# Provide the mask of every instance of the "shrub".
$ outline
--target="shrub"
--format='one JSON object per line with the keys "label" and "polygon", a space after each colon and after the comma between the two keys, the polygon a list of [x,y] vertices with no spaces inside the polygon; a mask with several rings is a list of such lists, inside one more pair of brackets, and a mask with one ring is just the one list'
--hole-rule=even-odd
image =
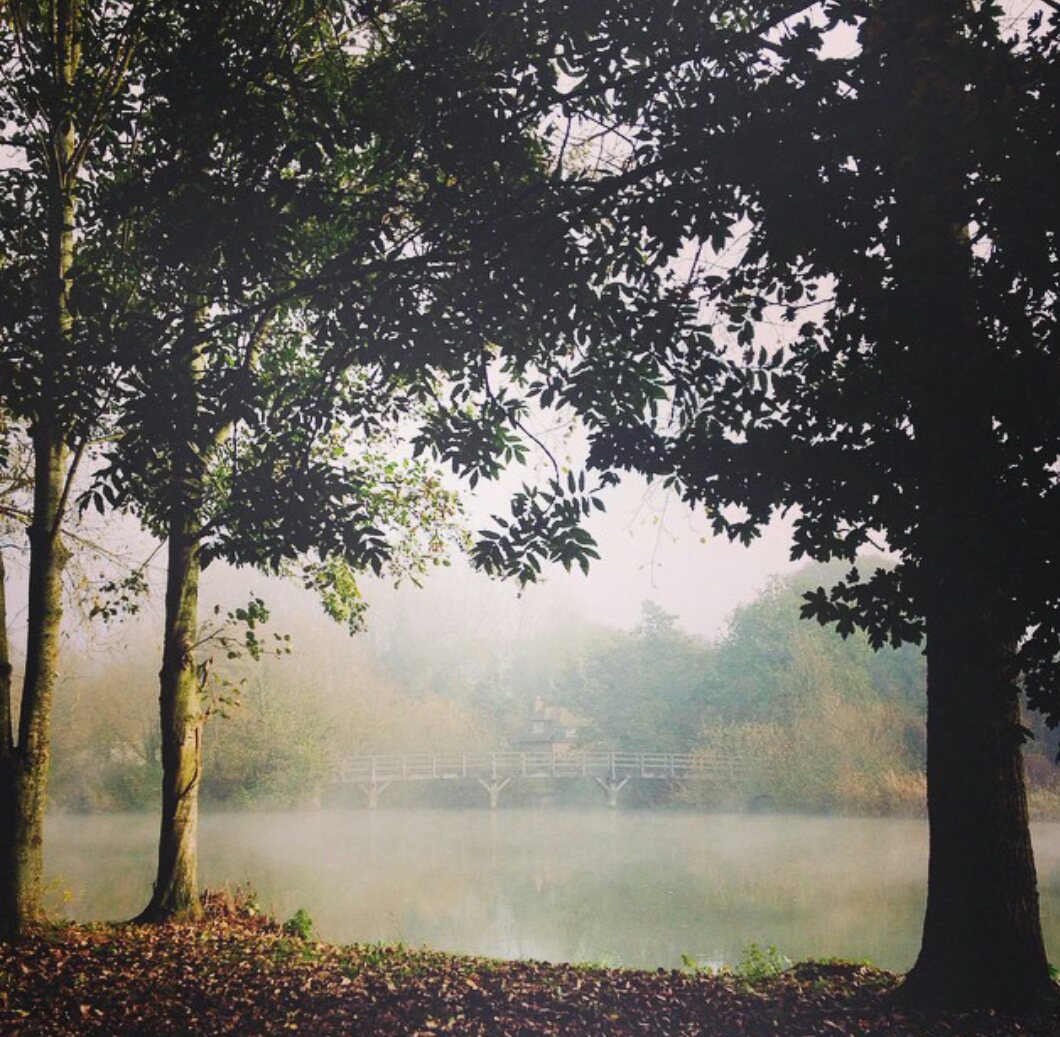
{"label": "shrub", "polygon": [[298,908],[292,916],[283,924],[282,929],[285,935],[296,937],[303,940],[308,940],[312,938],[313,923],[309,914],[302,908]]}

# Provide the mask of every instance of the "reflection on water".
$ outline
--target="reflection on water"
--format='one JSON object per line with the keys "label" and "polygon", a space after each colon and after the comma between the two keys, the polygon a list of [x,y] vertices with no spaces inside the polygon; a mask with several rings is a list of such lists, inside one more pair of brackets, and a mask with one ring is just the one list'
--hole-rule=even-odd
{"label": "reflection on water", "polygon": [[[477,810],[320,811],[205,815],[201,827],[202,881],[207,885],[252,884],[264,906],[282,919],[304,906],[322,938],[340,942],[386,940],[494,956],[609,962],[648,967],[679,967],[683,953],[704,961],[738,961],[748,942],[772,943],[792,958],[827,956],[866,958],[889,968],[908,969],[916,954],[926,881],[926,827],[913,820],[501,809],[496,812]],[[80,920],[128,918],[144,905],[152,877],[157,821],[145,815],[51,816],[47,829],[47,869],[55,888],[73,892],[66,913]],[[1053,960],[1060,958],[1060,824],[1041,824],[1034,827],[1047,947]]]}

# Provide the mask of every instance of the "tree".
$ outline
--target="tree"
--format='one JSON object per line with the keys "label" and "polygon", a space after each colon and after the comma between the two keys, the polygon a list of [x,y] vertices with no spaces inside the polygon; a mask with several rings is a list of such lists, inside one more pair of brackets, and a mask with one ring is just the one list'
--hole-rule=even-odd
{"label": "tree", "polygon": [[843,577],[848,564],[810,565],[786,578],[773,580],[758,598],[736,610],[715,653],[702,735],[710,747],[745,746],[754,768],[749,776],[754,793],[784,807],[889,812],[919,812],[923,806],[924,659],[913,645],[874,652],[861,632],[841,641],[833,632],[800,620],[799,613],[806,591]]}
{"label": "tree", "polygon": [[[925,675],[922,651],[909,643],[895,650],[874,651],[865,636],[859,633],[840,641],[831,631],[800,621],[799,613],[807,592],[842,579],[850,565],[836,562],[826,565],[808,565],[787,577],[773,579],[756,599],[736,609],[728,620],[726,633],[717,648],[716,669],[711,678],[710,709],[720,719],[735,721],[776,719],[785,722],[791,720],[795,704],[788,675],[802,644],[815,656],[827,656],[827,668],[838,673],[836,682],[853,701],[876,698],[890,702],[907,714],[911,723],[923,724]],[[859,564],[886,565],[864,555]]]}
{"label": "tree", "polygon": [[[42,828],[49,757],[50,717],[58,663],[62,600],[62,573],[68,557],[62,527],[76,474],[92,435],[110,370],[107,356],[92,353],[80,338],[74,296],[79,273],[75,261],[80,221],[78,202],[91,195],[96,172],[112,159],[112,129],[124,123],[130,107],[117,99],[139,32],[137,6],[101,4],[88,11],[76,0],[10,0],[0,5],[0,114],[5,165],[0,171],[0,291],[4,300],[0,320],[0,409],[28,426],[33,459],[32,513],[27,529],[30,552],[25,669],[20,695],[18,730],[0,741],[0,826],[6,834],[0,846],[0,935],[18,931],[41,918]],[[0,714],[13,717],[10,684],[0,685]]]}
{"label": "tree", "polygon": [[[21,696],[20,731],[0,767],[0,801],[11,837],[0,860],[0,929],[14,933],[40,917],[41,830],[61,614],[62,518],[70,502],[75,475],[103,431],[148,465],[125,481],[151,489],[139,505],[171,528],[175,581],[168,611],[175,644],[167,665],[174,687],[186,687],[199,542],[194,530],[205,473],[198,453],[205,442],[241,460],[219,472],[244,493],[243,510],[210,527],[236,561],[278,565],[319,532],[314,502],[327,501],[339,511],[351,498],[327,490],[330,475],[363,501],[361,535],[343,547],[371,566],[387,554],[367,519],[381,508],[412,515],[396,498],[369,494],[365,477],[326,455],[336,423],[372,431],[425,407],[415,447],[432,451],[473,482],[524,456],[521,401],[513,390],[603,314],[597,294],[582,284],[576,222],[560,225],[542,205],[548,169],[533,110],[496,85],[498,70],[522,45],[505,14],[472,5],[284,3],[103,4],[13,1],[2,5],[0,113],[11,164],[3,169],[3,266],[2,405],[30,425],[35,451],[27,668]],[[539,569],[541,557],[585,565],[593,547],[576,520],[591,507],[592,490],[556,479],[544,499],[530,487],[522,494],[522,545]],[[271,401],[260,416],[245,377],[263,336],[277,342]],[[180,404],[172,436],[137,440],[135,408],[162,399]],[[306,485],[293,510],[281,489],[291,444],[300,444]],[[312,576],[336,606],[350,574],[321,556]],[[279,391],[306,343],[316,350],[296,403]],[[118,463],[90,501],[104,510],[128,492]],[[258,427],[252,465],[226,432],[241,421]],[[179,193],[186,208],[136,221],[169,187]],[[149,133],[168,179],[144,175]],[[344,374],[357,366],[369,374],[351,393]],[[166,469],[177,494],[157,496]],[[156,395],[165,378],[174,378],[174,398]],[[173,721],[182,742],[198,728]],[[542,304],[566,293],[562,310]]]}
{"label": "tree", "polygon": [[[199,617],[200,571],[217,557],[274,571],[295,565],[302,581],[318,589],[329,612],[357,628],[363,607],[355,576],[363,570],[418,573],[439,557],[454,531],[455,501],[423,464],[400,464],[382,456],[378,433],[402,407],[391,386],[326,359],[335,339],[310,328],[322,316],[313,296],[321,265],[340,257],[347,268],[381,262],[391,242],[374,227],[369,241],[361,225],[369,211],[394,185],[363,157],[363,145],[339,142],[351,116],[356,66],[346,55],[342,6],[250,2],[171,10],[138,53],[136,148],[96,200],[113,232],[100,234],[86,255],[99,286],[93,329],[118,341],[122,405],[114,422],[115,436],[88,500],[133,511],[165,542],[168,554],[161,688],[162,810],[157,878],[143,921],[199,915],[196,835],[210,664]],[[236,613],[247,625],[246,648],[260,655],[261,603]],[[342,207],[338,185],[358,201],[356,213]]]}
{"label": "tree", "polygon": [[[1025,1006],[1054,992],[1043,947],[1021,759],[1020,685],[1054,724],[1059,718],[1060,600],[1057,596],[1058,443],[1057,380],[1058,205],[1057,86],[1060,16],[1054,4],[1039,5],[1023,23],[994,3],[833,0],[821,3],[753,3],[729,6],[616,4],[564,40],[561,64],[569,83],[553,95],[566,114],[605,124],[616,142],[605,174],[584,181],[584,196],[610,212],[599,253],[611,255],[631,238],[685,289],[692,308],[683,333],[661,336],[649,357],[622,363],[617,350],[584,365],[564,394],[593,424],[590,462],[600,469],[633,468],[669,481],[687,502],[710,509],[717,531],[747,543],[777,509],[796,512],[793,555],[850,563],[848,576],[809,595],[803,612],[848,634],[861,626],[876,646],[926,639],[928,809],[931,829],[928,904],[920,955],[904,986],[906,997],[921,1002]],[[658,417],[616,408],[603,420],[606,386],[615,369],[659,375],[671,405]],[[900,556],[895,568],[862,573],[856,555],[878,535]]]}
{"label": "tree", "polygon": [[556,688],[552,695],[588,718],[593,726],[584,737],[599,739],[603,747],[639,751],[652,748],[680,752],[691,751],[706,702],[706,685],[711,666],[709,647],[675,628],[675,618],[651,601],[644,601],[639,625],[631,632],[611,632],[606,641],[589,649],[579,658],[573,659],[554,679]]}
{"label": "tree", "polygon": [[[195,834],[205,715],[198,605],[199,572],[216,557],[273,571],[296,566],[332,609],[355,626],[362,608],[355,576],[362,571],[417,572],[438,555],[452,530],[453,500],[423,463],[393,464],[375,446],[385,431],[403,425],[416,431],[416,450],[431,449],[473,482],[523,453],[515,434],[521,408],[487,373],[499,340],[511,354],[506,372],[524,370],[562,341],[562,329],[541,329],[537,272],[513,265],[509,238],[497,229],[543,172],[533,119],[523,112],[496,112],[488,62],[467,50],[452,20],[424,19],[417,4],[401,5],[384,27],[344,3],[203,3],[146,14],[144,42],[135,55],[136,121],[123,162],[94,194],[100,232],[81,255],[93,278],[84,290],[87,328],[100,341],[116,341],[117,392],[107,464],[85,500],[132,510],[168,545],[166,616],[161,681],[163,800],[158,877],[143,921],[197,915]],[[568,506],[528,535],[540,550],[571,563],[583,559],[592,544],[571,519],[588,506],[583,483]]]}

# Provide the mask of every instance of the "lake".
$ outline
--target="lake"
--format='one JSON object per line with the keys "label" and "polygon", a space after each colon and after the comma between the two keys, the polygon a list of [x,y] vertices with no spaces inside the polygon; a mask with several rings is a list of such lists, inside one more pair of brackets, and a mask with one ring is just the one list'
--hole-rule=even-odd
{"label": "lake", "polygon": [[[251,885],[263,907],[282,919],[305,907],[320,938],[335,942],[396,941],[473,954],[677,968],[685,955],[710,964],[739,962],[748,943],[774,944],[788,957],[835,956],[870,960],[889,969],[906,970],[915,959],[924,907],[927,837],[924,821],[801,816],[700,814],[664,811],[501,809],[497,811],[427,809],[206,814],[201,821],[201,878],[204,885]],[[46,866],[51,901],[77,921],[132,917],[145,904],[153,874],[157,820],[146,815],[49,816],[46,828]],[[1046,939],[1051,960],[1060,961],[1060,823],[1033,826]]]}

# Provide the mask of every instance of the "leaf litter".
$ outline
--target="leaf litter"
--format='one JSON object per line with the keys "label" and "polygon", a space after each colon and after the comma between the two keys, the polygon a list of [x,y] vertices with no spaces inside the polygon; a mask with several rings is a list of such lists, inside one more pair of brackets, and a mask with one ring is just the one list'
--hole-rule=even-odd
{"label": "leaf litter", "polygon": [[0,1036],[7,1037],[185,1037],[189,1035],[275,1035],[425,1037],[454,1034],[478,1037],[801,1037],[1054,1037],[1060,1030],[1060,1017],[1055,1012],[1019,1019],[995,1013],[919,1015],[898,1007],[891,997],[900,977],[867,965],[804,962],[778,975],[754,981],[695,971],[650,971],[457,956],[430,950],[372,944],[336,946],[298,937],[224,893],[206,895],[207,918],[196,924],[68,926],[41,929],[18,943],[0,944]]}

